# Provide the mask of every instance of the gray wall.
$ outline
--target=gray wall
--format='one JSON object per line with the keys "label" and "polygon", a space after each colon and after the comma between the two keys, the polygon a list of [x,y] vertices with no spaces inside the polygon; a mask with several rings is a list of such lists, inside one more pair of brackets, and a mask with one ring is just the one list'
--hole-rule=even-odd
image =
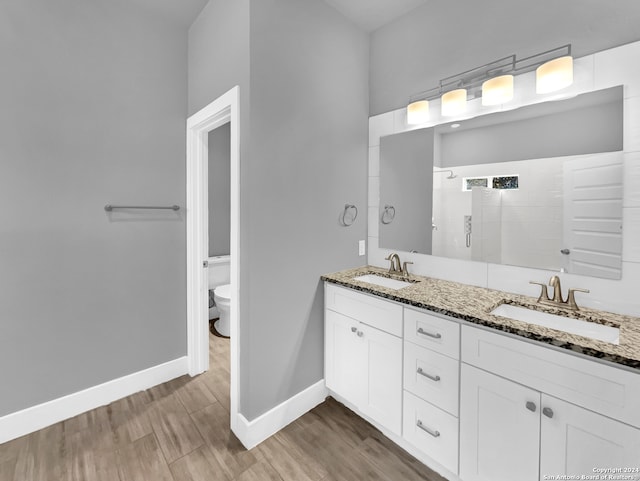
{"label": "gray wall", "polygon": [[[640,3],[636,0],[616,0],[614,4],[597,0],[565,0],[561,2],[554,0],[486,0],[457,2],[432,2],[373,32],[371,37],[370,114],[375,115],[406,106],[410,96],[436,86],[441,78],[447,77],[512,54],[522,58],[572,42],[574,56],[578,57],[640,39],[637,20],[640,16]],[[618,39],[614,45],[612,38]]]}
{"label": "gray wall", "polygon": [[[433,171],[434,159],[434,128],[409,131],[382,137],[380,141],[380,209],[378,214],[380,247],[408,252],[413,251],[424,254],[432,254]],[[392,220],[385,214],[385,220],[390,223],[382,224],[381,217],[386,204],[395,207],[395,216]]]}
{"label": "gray wall", "polygon": [[[241,111],[241,123],[248,114],[249,96],[249,10],[250,0],[210,0],[188,31],[188,111],[191,116],[236,85],[240,85]],[[242,128],[243,134],[247,134],[246,128]]]}
{"label": "gray wall", "polygon": [[[250,420],[323,378],[323,293],[320,274],[362,264],[365,258],[357,256],[357,240],[366,238],[366,176],[368,100],[368,37],[320,0],[264,0],[246,1],[212,0],[191,28],[189,38],[189,109],[192,114],[233,86],[240,84],[241,108],[241,269],[240,280],[241,302],[241,412]],[[339,215],[346,202],[358,205],[360,214],[354,226],[347,228],[338,225]]]}
{"label": "gray wall", "polygon": [[208,139],[208,195],[209,241],[209,253],[210,257],[230,254],[230,151],[230,122],[209,132]]}
{"label": "gray wall", "polygon": [[[321,0],[255,0],[251,5],[251,139],[248,179],[242,187],[248,194],[250,226],[241,235],[248,240],[246,269],[252,274],[240,287],[243,292],[243,328],[249,335],[242,339],[243,413],[252,419],[323,378],[323,290],[319,279],[321,274],[364,264],[365,257],[358,257],[358,239],[366,239],[367,200],[366,196],[368,116],[368,37]],[[337,220],[346,202],[357,205],[360,214],[352,227],[341,227]]]}
{"label": "gray wall", "polygon": [[186,312],[185,227],[181,213],[104,212],[105,203],[162,204],[185,204],[186,31],[123,2],[56,0],[8,0],[0,3],[0,43],[2,108],[0,112],[0,264],[0,378],[2,382],[0,416],[186,355]]}
{"label": "gray wall", "polygon": [[[473,126],[475,119],[463,122],[463,127],[471,126],[468,130],[443,128],[440,138],[440,164],[444,169],[457,166],[576,155],[594,153],[619,151],[623,149],[623,112],[622,89],[618,88],[620,95],[616,101],[519,120],[508,120],[514,111],[491,114],[496,123],[475,128]],[[545,106],[541,104],[519,109],[524,110]],[[551,103],[554,104],[571,103],[574,99]]]}

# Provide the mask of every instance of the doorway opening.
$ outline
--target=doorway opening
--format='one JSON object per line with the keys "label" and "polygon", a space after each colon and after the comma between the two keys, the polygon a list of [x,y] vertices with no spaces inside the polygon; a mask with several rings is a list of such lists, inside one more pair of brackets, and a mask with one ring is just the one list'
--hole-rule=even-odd
{"label": "doorway opening", "polygon": [[187,123],[187,309],[187,351],[189,374],[195,376],[208,370],[210,362],[209,351],[209,281],[208,270],[209,258],[208,205],[209,133],[224,125],[229,124],[230,193],[229,200],[229,239],[230,271],[229,292],[230,304],[229,308],[230,392],[230,429],[242,440],[238,433],[242,429],[239,411],[239,348],[241,331],[240,327],[239,256],[240,223],[239,200],[239,87],[236,86],[187,119]]}

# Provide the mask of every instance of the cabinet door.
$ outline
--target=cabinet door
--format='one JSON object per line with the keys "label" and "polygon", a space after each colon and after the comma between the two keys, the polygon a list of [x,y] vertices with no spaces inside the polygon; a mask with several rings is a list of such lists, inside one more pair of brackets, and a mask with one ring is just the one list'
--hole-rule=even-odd
{"label": "cabinet door", "polygon": [[365,353],[363,357],[366,361],[367,381],[364,402],[361,407],[362,412],[396,434],[401,435],[402,411],[402,339],[361,323],[357,338],[364,343]]}
{"label": "cabinet door", "polygon": [[461,378],[460,432],[460,478],[466,481],[538,481],[540,425],[540,393],[515,383],[462,363]]}
{"label": "cabinet door", "polygon": [[[594,475],[594,468],[619,468],[640,467],[640,430],[566,402],[543,394],[542,399],[541,434],[541,461],[540,480],[546,475]],[[634,476],[640,479],[639,473],[616,473]]]}
{"label": "cabinet door", "polygon": [[328,388],[337,394],[358,407],[362,405],[367,380],[366,347],[365,343],[356,334],[361,331],[359,322],[330,310],[325,310],[325,381]]}

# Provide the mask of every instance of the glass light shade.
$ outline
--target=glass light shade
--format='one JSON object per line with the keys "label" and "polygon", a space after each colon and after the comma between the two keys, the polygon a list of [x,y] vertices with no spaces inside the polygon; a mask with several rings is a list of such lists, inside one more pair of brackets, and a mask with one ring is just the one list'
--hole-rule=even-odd
{"label": "glass light shade", "polygon": [[467,100],[467,93],[466,89],[456,89],[458,90],[453,90],[442,95],[441,100],[441,112],[442,116],[455,116],[461,114],[466,110]]}
{"label": "glass light shade", "polygon": [[498,105],[508,102],[513,99],[514,93],[514,80],[513,75],[503,75],[485,81],[482,85],[482,105],[485,106]]}
{"label": "glass light shade", "polygon": [[407,107],[407,123],[412,125],[417,124],[426,123],[429,119],[429,102],[425,100],[411,102]]}
{"label": "glass light shade", "polygon": [[569,86],[573,83],[573,58],[570,56],[563,56],[547,62],[536,69],[536,93],[541,94],[553,92]]}

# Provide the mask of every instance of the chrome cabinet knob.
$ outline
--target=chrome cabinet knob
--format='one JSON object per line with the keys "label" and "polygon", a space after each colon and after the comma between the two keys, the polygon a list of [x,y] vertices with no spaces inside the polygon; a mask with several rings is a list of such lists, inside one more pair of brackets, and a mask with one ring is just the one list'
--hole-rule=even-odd
{"label": "chrome cabinet knob", "polygon": [[532,412],[536,412],[537,408],[536,404],[534,402],[528,401],[526,404],[526,408]]}

